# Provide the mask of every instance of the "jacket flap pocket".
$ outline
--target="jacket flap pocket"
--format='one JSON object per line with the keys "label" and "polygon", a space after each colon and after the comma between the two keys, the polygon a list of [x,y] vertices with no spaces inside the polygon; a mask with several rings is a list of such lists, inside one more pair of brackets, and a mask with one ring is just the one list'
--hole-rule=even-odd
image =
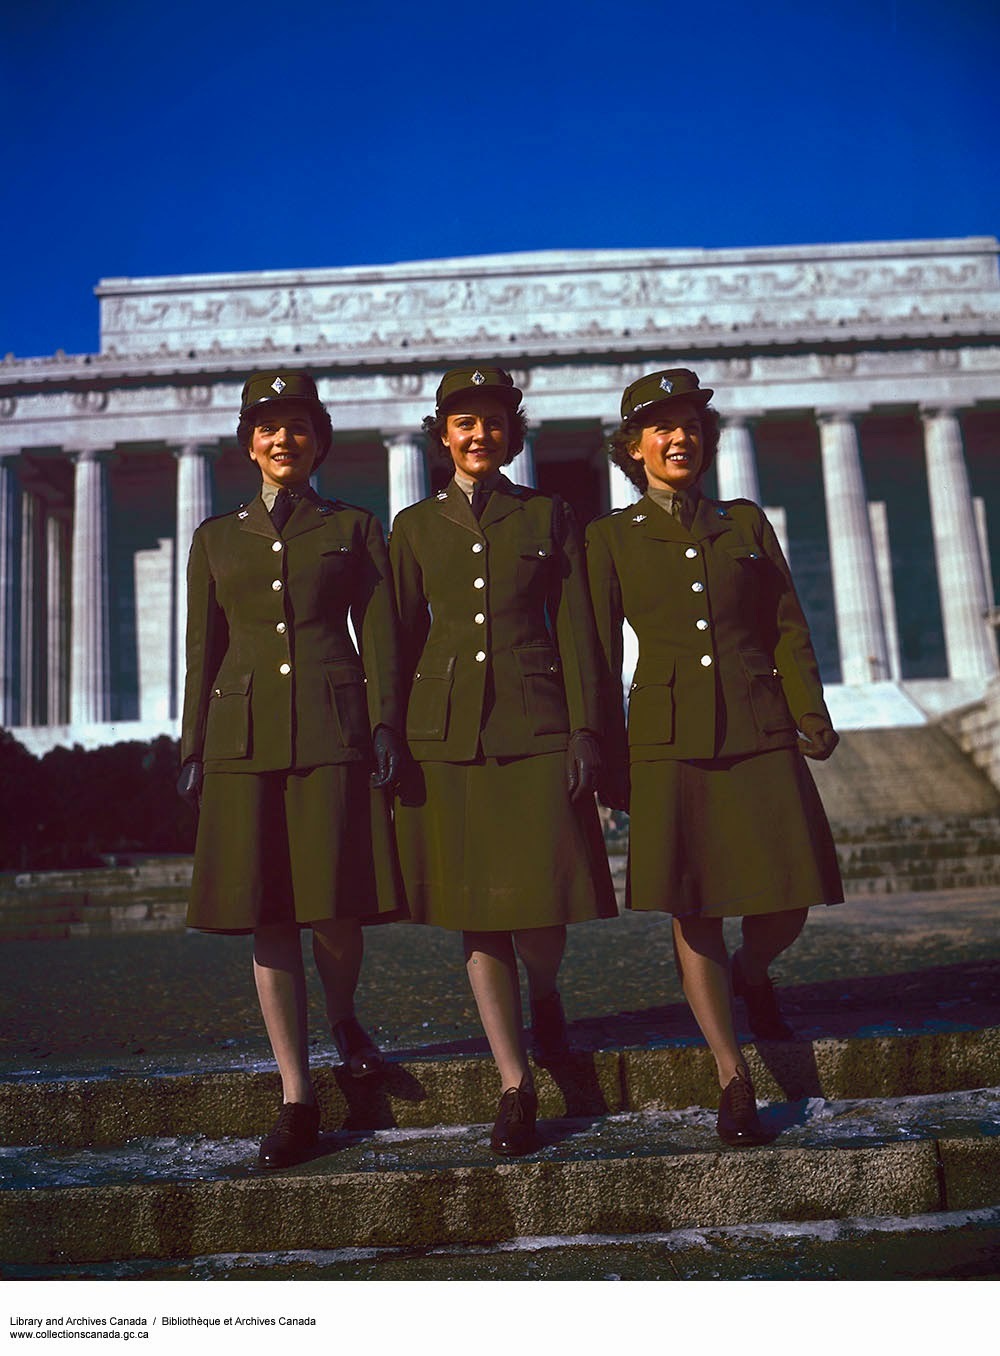
{"label": "jacket flap pocket", "polygon": [[629,689],[630,693],[647,686],[674,686],[676,674],[676,661],[665,665],[657,665],[655,672],[648,673],[641,668],[637,668]]}
{"label": "jacket flap pocket", "polygon": [[561,670],[561,660],[553,647],[540,645],[520,648],[515,651],[521,673],[526,676],[539,675],[558,674]]}
{"label": "jacket flap pocket", "polygon": [[218,680],[211,694],[215,697],[222,697],[234,695],[245,696],[249,694],[252,674],[237,675]]}
{"label": "jacket flap pocket", "polygon": [[335,687],[344,685],[364,683],[364,676],[360,664],[350,658],[341,660],[327,661],[326,670],[328,682]]}
{"label": "jacket flap pocket", "polygon": [[527,559],[545,560],[553,556],[553,546],[552,537],[539,538],[522,544],[519,553],[522,558]]}
{"label": "jacket flap pocket", "polygon": [[414,673],[414,681],[436,680],[450,680],[453,674],[456,662],[455,655],[445,659],[422,659],[419,670]]}
{"label": "jacket flap pocket", "polygon": [[772,658],[764,652],[757,651],[741,652],[741,657],[745,670],[750,677],[773,678],[779,675],[774,665]]}

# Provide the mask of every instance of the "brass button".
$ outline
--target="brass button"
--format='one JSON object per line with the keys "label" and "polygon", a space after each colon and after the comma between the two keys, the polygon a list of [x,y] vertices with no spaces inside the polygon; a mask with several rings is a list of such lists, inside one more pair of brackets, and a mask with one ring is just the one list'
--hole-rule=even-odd
{"label": "brass button", "polygon": [[281,590],[283,586],[281,579],[275,579],[272,583],[272,590],[277,592]]}
{"label": "brass button", "polygon": [[480,612],[475,614],[474,621],[478,624],[484,624],[486,619],[484,613]]}
{"label": "brass button", "polygon": [[291,665],[286,662],[279,665],[279,673],[283,675],[288,675],[291,671]]}
{"label": "brass button", "polygon": [[695,581],[691,586],[691,590],[696,593],[700,593],[704,591],[704,584],[699,581]]}
{"label": "brass button", "polygon": [[690,547],[685,550],[685,554],[686,558],[691,559],[696,558],[698,554],[697,549]]}
{"label": "brass button", "polygon": [[282,621],[277,624],[275,629],[278,634],[284,634],[286,631],[286,624]]}
{"label": "brass button", "polygon": [[474,580],[474,587],[477,589],[481,589],[485,587],[485,581],[483,577],[479,577]]}
{"label": "brass button", "polygon": [[709,624],[706,619],[698,619],[696,622],[696,628],[700,631],[707,631]]}
{"label": "brass button", "polygon": [[472,545],[472,549],[473,553],[480,553],[484,549],[482,543],[477,542]]}
{"label": "brass button", "polygon": [[476,653],[475,658],[477,662],[484,662],[486,658],[486,653],[481,650]]}
{"label": "brass button", "polygon": [[282,541],[274,541],[271,548],[273,552],[280,552],[282,549]]}
{"label": "brass button", "polygon": [[700,662],[703,667],[709,667],[713,662],[712,656],[707,654],[701,656]]}

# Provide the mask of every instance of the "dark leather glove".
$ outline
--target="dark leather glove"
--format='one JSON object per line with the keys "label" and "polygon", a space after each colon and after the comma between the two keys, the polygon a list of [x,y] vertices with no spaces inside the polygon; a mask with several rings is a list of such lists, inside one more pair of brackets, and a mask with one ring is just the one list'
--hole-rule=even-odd
{"label": "dark leather glove", "polygon": [[799,749],[805,756],[815,760],[823,761],[830,757],[839,742],[839,736],[830,724],[818,714],[810,713],[802,717],[799,726],[801,733],[799,737]]}
{"label": "dark leather glove", "polygon": [[178,794],[186,801],[196,807],[200,808],[203,779],[203,765],[201,761],[196,759],[189,759],[183,764],[177,783]]}
{"label": "dark leather glove", "polygon": [[372,775],[370,780],[372,788],[379,788],[397,785],[402,768],[405,751],[405,744],[397,732],[389,726],[378,725],[373,736],[373,745],[376,767],[376,771]]}
{"label": "dark leather glove", "polygon": [[596,735],[584,728],[571,733],[567,750],[567,781],[570,800],[574,803],[595,792],[602,765],[600,745]]}

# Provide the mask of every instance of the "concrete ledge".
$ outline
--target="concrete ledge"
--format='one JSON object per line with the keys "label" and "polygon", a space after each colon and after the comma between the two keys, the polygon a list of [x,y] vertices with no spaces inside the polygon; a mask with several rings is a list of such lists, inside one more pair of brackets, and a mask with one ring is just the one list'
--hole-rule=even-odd
{"label": "concrete ledge", "polygon": [[184,1259],[128,1259],[115,1262],[4,1265],[4,1277],[10,1280],[284,1280],[328,1281],[561,1280],[802,1280],[1000,1279],[1000,1206],[904,1217],[863,1217],[795,1223],[777,1222],[625,1235],[525,1236],[490,1244],[418,1249],[314,1249],[202,1255]]}
{"label": "concrete ledge", "polygon": [[0,1192],[0,1262],[37,1266],[310,1249],[431,1247],[483,1244],[532,1236],[616,1235],[773,1222],[885,1216],[904,1217],[992,1205],[999,1202],[1000,1088],[924,1097],[764,1106],[761,1120],[780,1143],[734,1151],[718,1143],[712,1111],[644,1112],[539,1122],[539,1147],[523,1160],[499,1161],[488,1150],[488,1125],[323,1135],[313,1160],[276,1175],[254,1170],[258,1139],[144,1138],[108,1150],[8,1149],[1,1151],[6,1188]]}
{"label": "concrete ledge", "polygon": [[[110,1145],[141,1136],[204,1135],[211,1137],[259,1135],[271,1123],[281,1096],[276,1073],[234,1070],[226,1072],[138,1077],[126,1075],[70,1079],[0,1079],[0,1120],[4,1144]],[[745,1049],[760,1100],[786,1102],[812,1097],[829,1099],[913,1096],[1000,1084],[1000,1027],[985,1029],[764,1044]],[[493,1119],[498,1093],[494,1065],[487,1057],[421,1059],[397,1057],[384,1078],[355,1081],[338,1068],[316,1068],[314,1082],[326,1130],[370,1130],[484,1123]],[[682,1043],[657,1049],[609,1050],[575,1055],[563,1069],[535,1070],[542,1118],[607,1115],[621,1112],[718,1106],[718,1087],[713,1060],[705,1047]]]}
{"label": "concrete ledge", "polygon": [[490,1242],[527,1235],[643,1232],[783,1219],[816,1219],[854,1214],[916,1214],[941,1209],[936,1147],[929,1142],[847,1150],[761,1149],[739,1153],[668,1154],[600,1161],[499,1163],[410,1171],[329,1172],[235,1181],[191,1181],[0,1192],[0,1249],[3,1260],[37,1264],[194,1256],[201,1253],[348,1247],[419,1247]]}

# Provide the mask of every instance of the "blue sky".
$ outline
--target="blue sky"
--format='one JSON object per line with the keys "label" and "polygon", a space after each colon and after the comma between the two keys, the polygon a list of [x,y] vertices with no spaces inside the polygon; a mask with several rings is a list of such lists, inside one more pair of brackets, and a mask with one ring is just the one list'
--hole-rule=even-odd
{"label": "blue sky", "polygon": [[6,267],[0,302],[0,356],[93,351],[98,345],[98,312],[92,289],[101,277],[346,265],[545,248],[734,246],[996,234],[1000,231],[1000,80],[996,73],[1000,12],[995,0],[856,0],[759,3],[526,3],[279,3],[32,0],[0,16],[0,111],[7,134],[0,197]]}

